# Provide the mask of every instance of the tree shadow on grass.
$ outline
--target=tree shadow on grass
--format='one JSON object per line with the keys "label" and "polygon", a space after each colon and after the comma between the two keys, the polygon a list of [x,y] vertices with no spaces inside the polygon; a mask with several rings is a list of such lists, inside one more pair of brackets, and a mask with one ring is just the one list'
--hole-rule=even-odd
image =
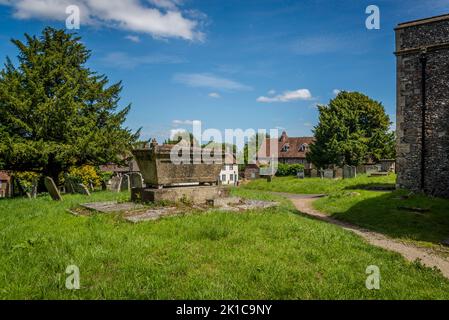
{"label": "tree shadow on grass", "polygon": [[345,190],[360,190],[379,191],[393,191],[397,188],[396,187],[394,183],[380,183],[372,182],[374,183],[361,184],[353,185],[345,187]]}
{"label": "tree shadow on grass", "polygon": [[[438,198],[427,197],[423,195],[418,195],[406,196],[407,192],[402,190],[367,198],[367,199],[357,202],[346,211],[332,214],[331,216],[342,221],[346,221],[364,228],[388,235],[394,238],[409,239],[417,241],[423,241],[435,243],[439,243],[443,240],[449,238],[449,200]],[[413,210],[415,208],[429,209],[425,212],[417,212]]]}

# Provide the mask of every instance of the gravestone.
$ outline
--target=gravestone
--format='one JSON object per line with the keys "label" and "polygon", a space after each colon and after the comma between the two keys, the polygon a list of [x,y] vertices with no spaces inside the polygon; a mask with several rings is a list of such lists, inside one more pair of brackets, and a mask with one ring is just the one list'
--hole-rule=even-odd
{"label": "gravestone", "polygon": [[318,177],[318,170],[316,169],[311,169],[310,174],[311,174],[311,178],[315,178]]}
{"label": "gravestone", "polygon": [[133,188],[143,188],[143,178],[141,174],[139,173],[132,173],[129,175],[130,183],[130,187]]}
{"label": "gravestone", "polygon": [[297,178],[300,179],[304,179],[305,177],[305,172],[303,171],[298,171],[297,174]]}
{"label": "gravestone", "polygon": [[110,190],[114,192],[120,192],[120,188],[122,183],[122,177],[120,176],[116,176],[111,178]]}
{"label": "gravestone", "polygon": [[327,169],[323,171],[323,177],[326,179],[333,179],[334,177],[334,171],[331,169]]}
{"label": "gravestone", "polygon": [[58,189],[54,181],[51,177],[45,177],[44,184],[50,195],[53,200],[58,201],[62,200],[62,198]]}
{"label": "gravestone", "polygon": [[345,165],[343,168],[343,178],[347,179],[350,178],[355,178],[356,176],[356,167],[354,166]]}
{"label": "gravestone", "polygon": [[72,194],[76,193],[75,186],[75,184],[73,180],[67,176],[63,179],[65,179],[64,186],[65,188],[65,192],[68,193]]}
{"label": "gravestone", "polygon": [[76,185],[77,187],[77,193],[81,193],[79,194],[90,196],[90,193],[88,189],[84,184],[81,183]]}
{"label": "gravestone", "polygon": [[125,174],[126,175],[123,175],[120,186],[120,191],[129,191],[131,190],[130,185],[130,179],[129,175]]}

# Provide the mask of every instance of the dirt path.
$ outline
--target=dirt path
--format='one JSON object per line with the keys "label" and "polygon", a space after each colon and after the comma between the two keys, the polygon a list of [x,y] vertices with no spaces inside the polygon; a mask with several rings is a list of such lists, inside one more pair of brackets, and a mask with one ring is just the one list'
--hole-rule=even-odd
{"label": "dirt path", "polygon": [[346,230],[348,230],[362,237],[371,244],[385,249],[399,253],[406,259],[412,262],[417,259],[421,260],[421,263],[429,267],[437,267],[447,279],[449,277],[449,261],[443,258],[428,252],[426,249],[403,243],[388,237],[382,234],[370,231],[345,222],[340,221],[328,216],[325,214],[314,209],[312,205],[313,202],[323,195],[301,195],[281,193],[275,193],[284,196],[291,200],[297,209],[301,212],[315,218],[341,227]]}

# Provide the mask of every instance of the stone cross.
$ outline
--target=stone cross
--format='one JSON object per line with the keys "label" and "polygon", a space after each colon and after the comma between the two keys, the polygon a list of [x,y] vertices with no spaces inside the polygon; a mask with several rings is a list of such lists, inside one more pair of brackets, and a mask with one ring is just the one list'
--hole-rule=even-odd
{"label": "stone cross", "polygon": [[45,177],[44,184],[45,182],[45,187],[46,187],[52,199],[56,201],[61,201],[62,199],[62,198],[58,189],[54,181],[51,177]]}

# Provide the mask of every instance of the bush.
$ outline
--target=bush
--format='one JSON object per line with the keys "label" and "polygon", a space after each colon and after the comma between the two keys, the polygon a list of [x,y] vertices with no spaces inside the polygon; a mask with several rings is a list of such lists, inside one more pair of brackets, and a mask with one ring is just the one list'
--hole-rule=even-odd
{"label": "bush", "polygon": [[15,171],[14,176],[17,181],[17,182],[21,187],[24,192],[28,192],[29,193],[31,192],[33,188],[33,184],[39,180],[40,176],[38,173],[32,172],[16,172]]}
{"label": "bush", "polygon": [[72,179],[78,183],[82,183],[86,186],[88,186],[91,181],[95,187],[101,186],[101,179],[95,167],[89,165],[85,165],[81,167],[71,167],[68,173],[68,177]]}
{"label": "bush", "polygon": [[304,165],[298,164],[294,164],[288,165],[290,164],[284,164],[280,163],[279,165],[278,163],[278,169],[276,175],[281,177],[284,176],[296,176],[298,172],[303,172],[304,170]]}

